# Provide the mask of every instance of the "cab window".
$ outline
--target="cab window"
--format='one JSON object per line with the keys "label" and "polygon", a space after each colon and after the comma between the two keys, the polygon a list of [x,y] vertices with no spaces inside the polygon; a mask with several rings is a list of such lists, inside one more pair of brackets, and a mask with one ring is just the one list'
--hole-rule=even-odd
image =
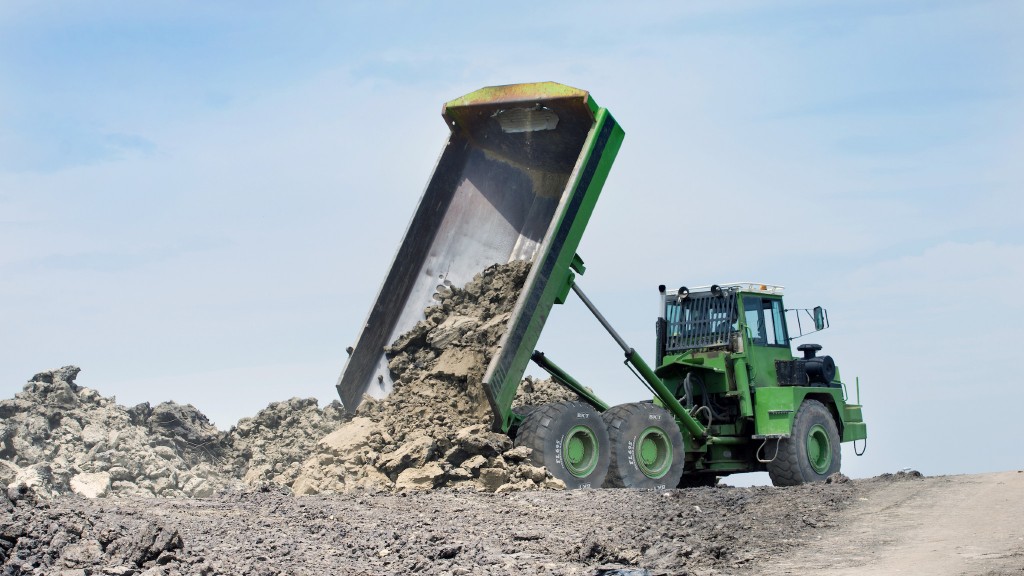
{"label": "cab window", "polygon": [[747,332],[752,344],[766,346],[788,346],[788,336],[786,332],[784,317],[784,310],[780,300],[762,298],[748,296],[743,298],[744,310]]}

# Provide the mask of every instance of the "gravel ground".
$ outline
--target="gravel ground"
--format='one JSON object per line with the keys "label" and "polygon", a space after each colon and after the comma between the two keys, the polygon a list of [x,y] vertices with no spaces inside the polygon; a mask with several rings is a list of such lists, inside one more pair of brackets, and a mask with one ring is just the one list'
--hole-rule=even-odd
{"label": "gravel ground", "polygon": [[10,489],[14,502],[0,497],[0,555],[4,574],[119,575],[235,574],[239,575],[370,574],[747,574],[836,526],[838,515],[872,481],[856,481],[785,488],[700,488],[650,492],[615,490],[548,491],[493,493],[450,490],[402,493],[354,493],[295,497],[274,486],[222,493],[212,498],[125,498],[87,499],[71,495],[42,501]]}

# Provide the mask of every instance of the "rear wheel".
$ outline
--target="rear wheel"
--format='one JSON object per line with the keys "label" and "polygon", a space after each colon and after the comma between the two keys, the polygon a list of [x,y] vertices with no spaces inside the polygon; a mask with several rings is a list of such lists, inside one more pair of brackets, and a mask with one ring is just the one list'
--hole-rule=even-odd
{"label": "rear wheel", "polygon": [[605,486],[645,489],[663,489],[676,487],[682,474],[685,458],[682,435],[674,418],[668,411],[651,403],[635,403],[616,406],[604,412],[602,416],[608,428],[610,447],[610,464]]}
{"label": "rear wheel", "polygon": [[607,475],[609,463],[609,447],[608,432],[600,414],[590,405],[578,402],[563,402],[539,406],[526,416],[519,428],[515,442],[516,446],[526,446],[533,450],[531,458],[536,464],[545,466],[552,476],[563,481],[568,488],[596,488],[601,487]]}
{"label": "rear wheel", "polygon": [[777,457],[766,466],[774,486],[788,486],[814,482],[821,482],[840,470],[841,462],[840,438],[836,424],[829,410],[820,401],[807,399],[802,403],[794,419],[791,436],[779,441]]}

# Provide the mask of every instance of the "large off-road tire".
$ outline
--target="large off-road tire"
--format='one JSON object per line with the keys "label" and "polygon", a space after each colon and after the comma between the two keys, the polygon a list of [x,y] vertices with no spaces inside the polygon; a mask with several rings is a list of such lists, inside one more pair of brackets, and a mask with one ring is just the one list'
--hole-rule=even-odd
{"label": "large off-road tire", "polygon": [[778,452],[774,460],[766,465],[772,482],[776,486],[790,486],[814,482],[823,482],[831,475],[839,471],[841,464],[840,439],[837,426],[830,412],[825,405],[816,400],[808,399],[802,403],[795,416],[791,436],[779,441]]}
{"label": "large off-road tire", "polygon": [[685,453],[682,435],[674,418],[668,411],[651,403],[631,403],[613,407],[601,414],[608,428],[610,448],[610,466],[604,486],[656,490],[676,487],[682,475],[685,459]]}
{"label": "large off-road tire", "polygon": [[599,412],[588,404],[569,401],[538,406],[527,415],[519,427],[515,442],[515,446],[525,446],[532,449],[532,459],[535,464],[545,466],[552,475],[565,483],[567,488],[600,488],[604,482],[609,467],[609,447],[608,432]]}

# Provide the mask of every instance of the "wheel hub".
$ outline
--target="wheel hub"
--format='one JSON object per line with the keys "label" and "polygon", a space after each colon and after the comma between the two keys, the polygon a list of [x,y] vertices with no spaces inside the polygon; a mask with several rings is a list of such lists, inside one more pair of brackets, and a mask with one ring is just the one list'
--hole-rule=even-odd
{"label": "wheel hub", "polygon": [[651,427],[644,430],[637,438],[635,446],[637,466],[643,474],[650,478],[660,478],[668,472],[672,464],[672,448],[671,441],[662,429]]}
{"label": "wheel hub", "polygon": [[818,474],[825,474],[830,468],[832,461],[832,450],[827,430],[821,424],[816,424],[810,428],[806,442],[808,461],[814,471]]}
{"label": "wheel hub", "polygon": [[563,462],[566,468],[574,477],[585,477],[594,471],[598,463],[598,441],[592,430],[585,426],[575,426],[566,434],[562,450]]}

